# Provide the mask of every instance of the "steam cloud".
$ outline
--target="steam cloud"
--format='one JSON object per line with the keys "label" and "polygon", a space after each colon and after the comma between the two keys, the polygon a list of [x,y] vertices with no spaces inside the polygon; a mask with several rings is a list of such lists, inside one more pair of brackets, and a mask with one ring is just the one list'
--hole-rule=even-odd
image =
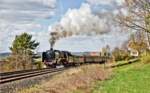
{"label": "steam cloud", "polygon": [[[127,40],[128,34],[122,33],[123,29],[122,30],[119,26],[118,28],[117,25],[113,20],[114,16],[112,12],[106,12],[95,14],[94,14],[90,5],[88,4],[82,4],[80,8],[78,9],[72,9],[68,10],[68,11],[57,24],[54,25],[49,27],[49,31],[53,33],[53,32],[57,33],[56,37],[55,37],[55,43],[52,45],[56,44],[55,47],[56,48],[61,50],[66,49],[64,50],[77,51],[99,51],[100,49],[101,48],[107,46],[105,45],[109,45],[112,47],[110,47],[111,49],[118,46],[121,46],[122,43]],[[67,38],[68,40],[68,42],[72,42],[71,44],[65,41],[66,39],[62,39],[62,38]],[[77,38],[82,38],[80,37],[87,37],[83,40]],[[67,37],[71,37],[70,39],[74,39],[70,41]],[[56,42],[57,39],[61,39],[57,43]],[[73,43],[76,39],[77,43]],[[60,42],[60,41],[64,41],[66,42],[61,43]],[[99,38],[97,39],[93,38],[95,37]],[[94,47],[94,48],[91,47],[95,46]],[[88,41],[88,46],[87,44]],[[91,41],[92,39],[92,43]],[[67,46],[67,49],[66,48]]]}
{"label": "steam cloud", "polygon": [[72,36],[73,35],[85,35],[89,36],[101,34],[108,32],[109,32],[109,29],[107,24],[107,20],[105,19],[100,19],[99,16],[93,14],[89,4],[81,4],[83,5],[79,8],[81,9],[72,9],[68,10],[68,11],[60,21],[60,22],[56,24],[49,28],[51,29],[48,29],[52,32],[57,32],[59,38],[68,37]]}

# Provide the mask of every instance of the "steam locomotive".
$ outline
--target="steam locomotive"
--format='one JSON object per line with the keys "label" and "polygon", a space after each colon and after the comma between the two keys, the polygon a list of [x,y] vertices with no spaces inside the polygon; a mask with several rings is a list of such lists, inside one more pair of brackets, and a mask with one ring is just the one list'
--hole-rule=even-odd
{"label": "steam locomotive", "polygon": [[79,57],[79,55],[75,55],[67,51],[62,51],[50,49],[51,50],[47,50],[47,51],[42,53],[42,62],[44,62],[44,64],[48,67],[55,67],[60,65],[67,66],[74,65],[78,65],[86,63],[103,63],[107,61],[108,57],[108,56],[97,55],[97,56],[84,55],[80,55]]}

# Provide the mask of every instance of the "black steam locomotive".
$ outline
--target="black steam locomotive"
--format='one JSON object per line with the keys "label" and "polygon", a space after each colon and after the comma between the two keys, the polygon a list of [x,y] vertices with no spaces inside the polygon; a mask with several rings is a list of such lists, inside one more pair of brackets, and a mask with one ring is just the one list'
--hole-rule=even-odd
{"label": "black steam locomotive", "polygon": [[47,50],[47,51],[42,53],[42,63],[43,61],[45,65],[48,66],[54,67],[58,65],[62,65],[67,66],[69,63],[69,57],[73,56],[71,55],[72,54],[66,51],[62,51],[56,50],[50,49],[52,50]]}
{"label": "black steam locomotive", "polygon": [[80,55],[74,55],[67,51],[62,51],[50,49],[51,50],[47,50],[47,51],[42,53],[42,62],[44,62],[44,64],[48,67],[55,67],[60,65],[67,66],[73,65],[77,65],[85,63],[103,63],[107,61],[108,57],[106,56],[97,55],[97,56],[84,55],[80,56],[82,55],[78,56]]}

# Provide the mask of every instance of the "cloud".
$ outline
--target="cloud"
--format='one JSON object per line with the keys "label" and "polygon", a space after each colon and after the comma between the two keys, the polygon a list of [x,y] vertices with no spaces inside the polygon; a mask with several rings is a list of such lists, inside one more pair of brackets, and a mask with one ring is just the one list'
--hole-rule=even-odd
{"label": "cloud", "polygon": [[6,21],[13,21],[11,22],[18,21],[31,21],[41,18],[41,19],[48,18],[51,16],[53,16],[55,13],[55,11],[53,10],[56,6],[56,0],[0,0],[0,19],[2,19]]}
{"label": "cloud", "polygon": [[[37,21],[39,20],[48,19],[55,15],[56,4],[56,0],[0,0],[0,52],[8,52],[9,50],[9,48],[16,35],[18,35],[24,32],[26,32],[33,35],[33,38],[40,42],[44,42],[39,46],[42,47],[44,50],[45,48],[44,43],[48,43],[48,38],[49,32],[48,34],[47,28],[46,26],[39,22]],[[41,37],[45,38],[41,40]],[[46,40],[47,38],[47,42]]]}
{"label": "cloud", "polygon": [[[38,38],[42,38],[41,37],[40,33],[43,33],[48,34],[48,31],[47,33],[42,30],[46,29],[44,28],[39,24],[35,23],[25,24],[20,24],[16,23],[12,24],[4,23],[0,23],[0,52],[8,52],[9,50],[10,45],[11,47],[12,42],[15,38],[16,35],[19,35],[23,33],[24,32],[28,32],[26,33],[32,34],[34,39],[38,40]],[[40,32],[36,31],[36,29],[38,29],[42,31]],[[43,36],[44,38],[44,35]]]}
{"label": "cloud", "polygon": [[121,8],[123,8],[123,3],[124,5],[125,0],[86,0],[87,3],[91,5],[89,6],[92,6],[92,10],[97,13],[104,12],[112,12],[117,10]]}
{"label": "cloud", "polygon": [[107,20],[103,19],[101,19],[96,15],[93,14],[91,8],[89,4],[87,4],[83,3],[79,9],[69,9],[60,21],[61,22],[59,22],[55,25],[51,27],[52,26],[48,27],[51,28],[48,30],[52,31],[56,31],[61,32],[65,31],[67,32],[71,32],[75,35],[79,34],[86,35],[93,35],[100,34],[108,32],[108,28],[106,22],[107,24]]}
{"label": "cloud", "polygon": [[112,3],[114,1],[112,0],[86,0],[87,2],[93,5],[97,5],[102,4],[107,5]]}
{"label": "cloud", "polygon": [[94,5],[111,5],[113,4],[122,5],[120,4],[124,3],[125,0],[86,0],[89,4]]}

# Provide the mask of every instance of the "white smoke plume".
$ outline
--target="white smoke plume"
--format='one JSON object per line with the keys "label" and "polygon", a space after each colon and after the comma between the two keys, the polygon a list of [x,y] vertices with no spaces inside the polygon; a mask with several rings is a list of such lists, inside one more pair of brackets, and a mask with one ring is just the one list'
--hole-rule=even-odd
{"label": "white smoke plume", "polygon": [[103,19],[98,16],[93,14],[89,4],[81,4],[83,5],[79,8],[81,9],[69,9],[67,12],[60,21],[60,22],[56,24],[49,28],[51,29],[48,29],[52,32],[58,32],[60,38],[61,37],[66,37],[74,35],[87,35],[89,36],[96,35],[108,32],[109,30],[107,23],[107,20],[105,19]]}
{"label": "white smoke plume", "polygon": [[[79,9],[71,9],[67,11],[67,12],[58,23],[54,25],[49,27],[49,31],[52,32],[57,32],[57,38],[58,42],[54,45],[54,48],[62,50],[77,51],[99,51],[99,50],[107,45],[109,45],[111,49],[112,49],[118,46],[121,46],[123,42],[127,40],[128,36],[128,35],[127,33],[126,35],[127,29],[125,33],[121,31],[123,31],[124,30],[119,27],[117,27],[117,25],[115,21],[114,22],[114,17],[115,17],[113,13],[115,11],[110,12],[94,13],[90,5],[83,3]],[[58,40],[59,39],[61,40]]]}

